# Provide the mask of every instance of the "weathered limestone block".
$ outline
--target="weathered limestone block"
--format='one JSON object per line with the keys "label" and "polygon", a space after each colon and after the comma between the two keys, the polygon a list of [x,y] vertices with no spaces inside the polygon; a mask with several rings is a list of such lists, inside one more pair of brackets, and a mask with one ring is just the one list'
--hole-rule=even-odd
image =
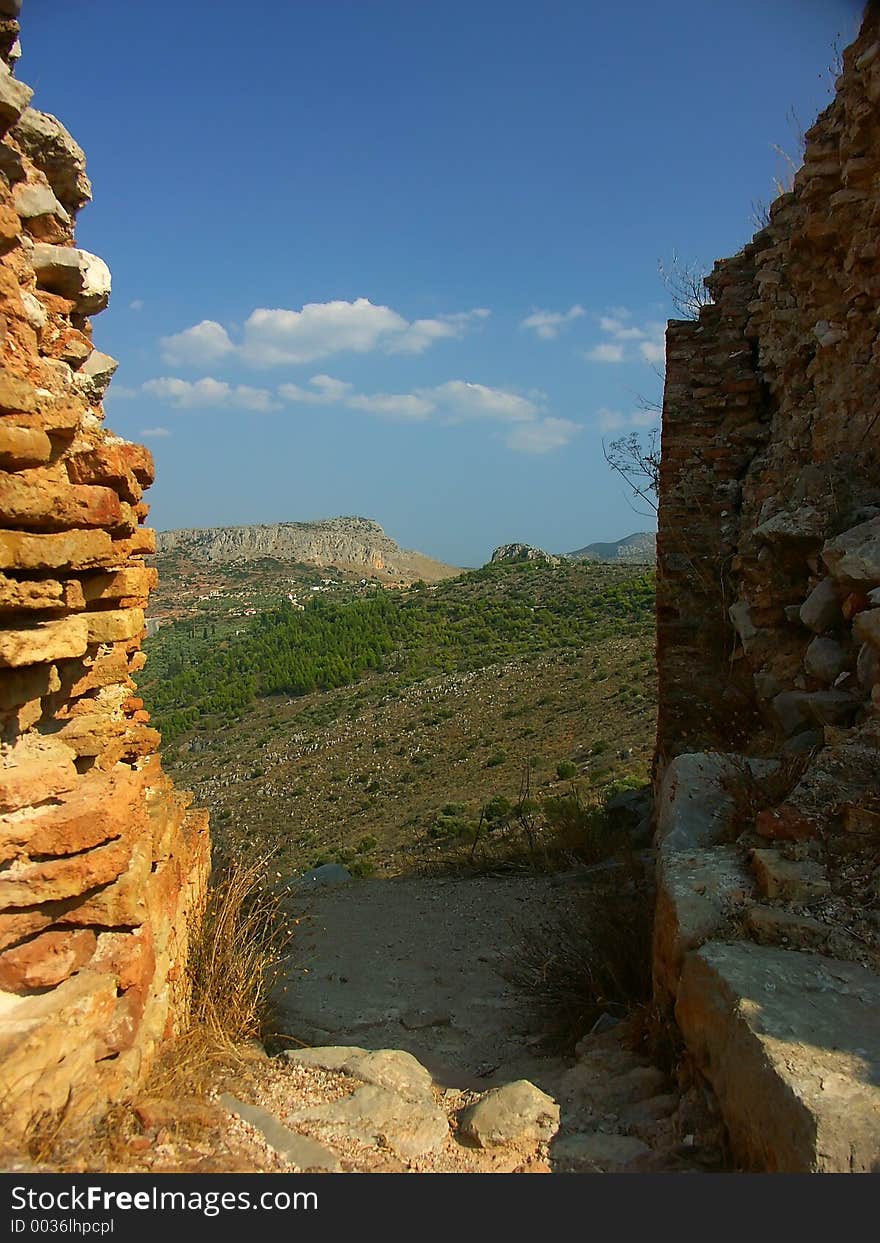
{"label": "weathered limestone block", "polygon": [[13,136],[38,169],[43,172],[57,197],[69,211],[75,212],[91,199],[91,184],[86,173],[85,153],[57,118],[32,108],[26,108],[15,126]]}
{"label": "weathered limestone block", "polygon": [[28,106],[33,95],[33,90],[23,83],[13,78],[5,64],[0,63],[0,137],[19,121]]}
{"label": "weathered limestone block", "polygon": [[[828,685],[832,685],[841,673],[851,668],[853,663],[851,655],[843,645],[836,640],[818,634],[809,644],[805,653],[804,666],[807,673]],[[880,642],[880,632],[878,632],[878,642]]]}
{"label": "weathered limestone block", "polygon": [[67,1108],[75,1115],[80,1112],[77,1103],[77,1087],[87,1080],[95,1062],[96,1038],[112,1017],[116,1003],[116,989],[113,977],[84,969],[51,991],[40,996],[22,998],[0,995],[0,1094],[5,1106],[4,1126],[7,1139],[22,1135],[33,1117]]}
{"label": "weathered limestone block", "polygon": [[97,937],[90,928],[72,931],[45,932],[21,944],[0,953],[0,989],[16,993],[55,987],[89,962],[97,946]]}
{"label": "weathered limestone block", "polygon": [[71,616],[63,619],[44,622],[25,629],[0,631],[0,666],[11,667],[55,661],[63,658],[80,656],[85,653],[89,639],[89,628],[83,616]]}
{"label": "weathered limestone block", "polygon": [[560,1108],[556,1101],[527,1080],[518,1080],[487,1092],[473,1105],[464,1110],[459,1121],[459,1128],[463,1134],[479,1147],[486,1148],[521,1145],[530,1146],[552,1139],[559,1127]]}
{"label": "weathered limestone block", "polygon": [[84,618],[87,625],[89,643],[111,643],[127,640],[139,635],[143,632],[145,624],[143,610],[138,608],[131,608],[85,613]]}
{"label": "weathered limestone block", "polygon": [[76,373],[75,380],[79,386],[85,388],[93,399],[102,399],[119,365],[117,360],[108,355],[97,350],[93,350]]}
{"label": "weathered limestone block", "polygon": [[37,409],[37,398],[32,385],[4,370],[0,370],[0,411],[7,413],[18,413],[27,414]]}
{"label": "weathered limestone block", "polygon": [[735,793],[737,786],[746,787],[773,772],[778,765],[774,761],[710,752],[706,753],[685,753],[675,758],[666,769],[657,802],[657,837],[667,851],[688,850],[718,843],[733,826],[737,811]]}
{"label": "weathered limestone block", "polygon": [[64,900],[110,884],[123,874],[131,856],[131,844],[120,839],[70,857],[36,863],[23,860],[15,861],[0,874],[0,909],[25,907]]}
{"label": "weathered limestone block", "polygon": [[66,223],[70,222],[70,217],[49,186],[38,183],[26,183],[16,186],[13,196],[15,210],[21,218],[28,221],[48,215],[55,216]]}
{"label": "weathered limestone block", "polygon": [[119,555],[110,534],[103,530],[77,530],[46,534],[0,530],[0,569],[17,571],[69,569],[74,571],[122,563],[126,558]]}
{"label": "weathered limestone block", "polygon": [[[155,880],[151,874],[152,859],[150,845],[144,838],[136,838],[130,849],[130,859],[126,860],[116,876],[97,893],[78,903],[54,922],[65,927],[134,927],[142,925],[148,918],[148,890]],[[98,849],[109,850],[114,848],[112,844]]]}
{"label": "weathered limestone block", "polygon": [[105,262],[97,256],[78,248],[58,246],[48,243],[37,243],[34,248],[33,263],[39,286],[44,289],[72,300],[81,314],[92,315],[106,309],[111,291],[111,273]]}
{"label": "weathered limestone block", "polygon": [[106,444],[73,454],[66,461],[68,477],[73,484],[106,484],[116,489],[124,499],[132,503],[138,502],[142,496],[143,490],[129,467],[129,459],[120,446]]}
{"label": "weathered limestone block", "polygon": [[54,665],[45,664],[17,669],[0,669],[0,712],[4,712],[58,691],[61,685],[57,670]]}
{"label": "weathered limestone block", "polygon": [[83,580],[82,587],[84,598],[88,603],[119,600],[125,598],[146,598],[158,583],[158,572],[155,568],[136,565],[110,573],[91,575]]}
{"label": "weathered limestone block", "polygon": [[824,867],[816,860],[788,860],[775,850],[753,849],[750,855],[751,864],[756,876],[761,893],[767,898],[798,902],[803,902],[828,894],[831,888]]}
{"label": "weathered limestone block", "polygon": [[745,866],[740,851],[734,847],[716,847],[712,849],[681,851],[661,850],[657,865],[657,891],[653,939],[653,971],[656,999],[664,1005],[674,1000],[685,955],[706,941],[721,934],[732,915],[752,898],[754,883]]}
{"label": "weathered limestone block", "polygon": [[73,788],[78,779],[72,750],[56,739],[30,734],[19,738],[13,746],[0,748],[0,811],[13,811],[19,808],[36,804]]}
{"label": "weathered limestone block", "polygon": [[856,526],[826,542],[822,550],[822,559],[835,580],[845,588],[872,588],[880,585],[880,518],[874,518]]}
{"label": "weathered limestone block", "polygon": [[40,465],[49,461],[52,453],[51,443],[46,433],[40,430],[18,427],[3,421],[0,425],[0,467],[7,470],[13,470]]}
{"label": "weathered limestone block", "polygon": [[21,581],[9,578],[0,571],[0,613],[37,611],[35,612],[76,610],[85,607],[85,600],[79,583],[74,580],[66,582],[50,579],[45,579],[34,581]]}
{"label": "weathered limestone block", "polygon": [[118,495],[110,488],[91,485],[61,485],[51,474],[44,474],[39,468],[11,475],[0,476],[0,515],[6,525],[19,526],[38,531],[58,531],[67,528],[115,528],[123,524],[124,515]]}
{"label": "weathered limestone block", "polygon": [[711,943],[685,958],[675,1014],[688,1048],[717,1094],[736,1157],[750,1168],[775,1172],[877,1172],[880,1161],[880,1094],[875,1069],[880,1062],[880,977],[853,963],[743,943],[732,945]]}
{"label": "weathered limestone block", "polygon": [[79,853],[143,829],[146,825],[146,810],[142,800],[143,782],[139,775],[126,768],[106,773],[92,771],[77,782],[71,790],[58,792],[52,802],[31,810],[27,816],[16,815],[0,817],[0,858],[4,863],[19,856],[65,856]]}

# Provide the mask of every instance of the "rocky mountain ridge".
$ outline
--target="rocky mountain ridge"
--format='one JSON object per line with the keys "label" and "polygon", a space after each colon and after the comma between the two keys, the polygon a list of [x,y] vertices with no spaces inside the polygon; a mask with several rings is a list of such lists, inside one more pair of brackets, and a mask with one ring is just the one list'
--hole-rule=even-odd
{"label": "rocky mountain ridge", "polygon": [[177,529],[158,533],[157,556],[179,553],[194,560],[218,564],[267,558],[302,564],[360,570],[368,576],[389,580],[413,581],[420,579],[431,582],[456,575],[459,570],[412,550],[404,550],[373,520],[357,516],[341,516],[323,520],[209,528]]}
{"label": "rocky mountain ridge", "polygon": [[621,561],[653,564],[656,560],[656,535],[652,532],[636,532],[616,541],[592,543],[582,548],[566,554],[568,558],[576,560],[596,560],[604,562],[617,562]]}

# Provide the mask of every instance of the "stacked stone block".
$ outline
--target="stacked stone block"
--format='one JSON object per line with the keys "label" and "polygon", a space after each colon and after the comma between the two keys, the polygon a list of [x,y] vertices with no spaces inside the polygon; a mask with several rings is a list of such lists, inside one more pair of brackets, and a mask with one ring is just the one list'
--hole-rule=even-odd
{"label": "stacked stone block", "polygon": [[83,152],[58,120],[31,107],[32,91],[13,76],[19,3],[0,2],[0,286],[0,1119],[6,1139],[16,1143],[43,1115],[87,1116],[139,1084],[160,1041],[181,1022],[186,1008],[186,931],[202,900],[208,865],[207,813],[193,810],[160,769],[158,741],[133,679],[143,665],[144,610],[156,575],[144,562],[156,545],[142,496],[154,477],[150,453],[104,429],[101,401],[117,362],[93,346],[91,318],[108,304],[111,274],[103,260],[75,246],[74,217],[92,196]]}

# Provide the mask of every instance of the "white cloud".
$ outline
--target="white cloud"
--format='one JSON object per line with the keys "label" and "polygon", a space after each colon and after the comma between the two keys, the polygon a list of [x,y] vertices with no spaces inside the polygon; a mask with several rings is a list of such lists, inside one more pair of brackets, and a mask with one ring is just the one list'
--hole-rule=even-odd
{"label": "white cloud", "polygon": [[487,418],[508,421],[526,421],[536,417],[540,408],[530,399],[506,390],[492,388],[481,384],[452,379],[430,390],[418,390],[424,396],[428,396],[455,418]]}
{"label": "white cloud", "polygon": [[566,312],[555,312],[536,310],[522,321],[520,326],[524,328],[533,329],[538,337],[545,340],[556,339],[562,328],[576,318],[582,317],[585,313],[584,308],[576,304]]}
{"label": "white cloud", "polygon": [[388,344],[388,353],[421,353],[436,340],[461,338],[469,326],[487,318],[491,314],[486,308],[478,308],[471,311],[441,316],[437,318],[419,319],[410,324],[399,339]]}
{"label": "white cloud", "polygon": [[624,361],[624,346],[616,342],[603,342],[584,352],[584,356],[589,360],[598,362],[616,364]]}
{"label": "white cloud", "polygon": [[226,329],[216,321],[208,320],[162,340],[162,358],[170,365],[205,366],[234,354],[253,367],[298,365],[319,360],[341,352],[367,353],[378,350],[387,353],[421,353],[437,340],[459,338],[490,315],[486,308],[410,321],[390,307],[374,304],[365,297],[350,302],[341,300],[306,304],[299,310],[283,308],[256,308],[245,321],[241,344],[234,343]]}
{"label": "white cloud", "polygon": [[278,389],[279,396],[286,401],[316,405],[321,404],[330,404],[341,401],[354,390],[352,385],[325,375],[316,375],[308,381],[312,388],[305,388],[293,383],[281,384]]}
{"label": "white cloud", "polygon": [[161,426],[145,428],[140,430],[139,435],[144,438],[166,438],[172,436],[170,430]]}
{"label": "white cloud", "polygon": [[[178,377],[160,377],[145,382],[137,392],[179,409],[214,408],[237,408],[260,412],[278,409],[282,403],[321,406],[337,406],[395,420],[422,421],[433,418],[447,424],[476,420],[510,425],[504,442],[511,448],[525,453],[544,453],[566,444],[580,428],[575,422],[546,415],[544,394],[534,391],[527,395],[464,380],[451,380],[435,386],[397,393],[359,393],[352,384],[324,374],[313,375],[305,386],[289,383],[281,384],[276,391],[244,385],[235,386],[208,376],[192,382]],[[169,434],[161,429],[148,429],[144,434]]]}
{"label": "white cloud", "polygon": [[599,320],[600,328],[616,340],[639,339],[645,337],[645,331],[633,325],[628,325],[623,322],[624,316],[617,316],[600,316]]}
{"label": "white cloud", "polygon": [[536,418],[541,409],[536,395],[527,397],[511,391],[462,380],[452,380],[430,388],[419,388],[403,393],[356,393],[352,385],[325,375],[311,377],[308,388],[293,384],[281,384],[278,390],[279,396],[286,401],[316,405],[343,404],[349,408],[395,418],[424,419],[437,414],[456,421],[467,419],[489,419],[513,422],[528,421]]}
{"label": "white cloud", "polygon": [[254,366],[268,366],[306,363],[343,351],[365,353],[373,350],[391,337],[400,338],[409,326],[406,320],[388,307],[375,305],[361,297],[353,302],[336,301],[306,304],[300,311],[258,308],[249,317],[245,324],[242,357]]}
{"label": "white cloud", "polygon": [[417,420],[424,420],[434,413],[436,405],[430,398],[417,393],[405,394],[389,394],[381,393],[370,395],[355,395],[346,399],[346,405],[351,408],[363,410],[388,417]]}
{"label": "white cloud", "polygon": [[129,304],[129,309],[135,312],[141,311],[144,307],[144,301],[141,299],[133,299]]}
{"label": "white cloud", "polygon": [[203,320],[202,322],[177,334],[163,338],[160,343],[162,360],[172,366],[204,366],[215,362],[229,355],[235,348],[224,327],[215,321]]}
{"label": "white cloud", "polygon": [[[591,361],[614,363],[641,361],[656,365],[665,362],[665,324],[653,321],[638,325],[631,322],[631,314],[626,308],[618,307],[608,314],[597,316],[599,327],[608,339],[584,352],[584,356]],[[630,353],[627,348],[631,342],[636,349],[636,353]]]}
{"label": "white cloud", "polygon": [[559,418],[549,417],[538,421],[520,424],[510,431],[505,440],[508,447],[518,452],[542,454],[564,446],[580,431],[579,425],[569,420]]}
{"label": "white cloud", "polygon": [[600,431],[605,432],[615,432],[630,429],[650,427],[656,425],[659,419],[659,413],[651,410],[639,410],[628,413],[613,410],[603,407],[596,411],[596,421]]}
{"label": "white cloud", "polygon": [[111,388],[108,390],[107,399],[123,399],[123,400],[135,398],[138,394],[138,389],[118,384],[113,384]]}
{"label": "white cloud", "polygon": [[234,386],[208,376],[193,382],[173,377],[161,377],[145,382],[141,387],[141,391],[161,402],[183,409],[190,409],[222,406],[261,411],[267,411],[278,408],[278,401],[270,390],[243,385]]}
{"label": "white cloud", "polygon": [[646,362],[654,364],[663,364],[665,361],[665,334],[650,340],[641,342],[639,346],[640,353]]}

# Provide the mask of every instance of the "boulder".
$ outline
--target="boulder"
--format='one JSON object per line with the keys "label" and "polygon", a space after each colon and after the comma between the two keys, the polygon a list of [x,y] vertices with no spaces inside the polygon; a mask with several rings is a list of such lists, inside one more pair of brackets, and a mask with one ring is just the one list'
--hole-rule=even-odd
{"label": "boulder", "polygon": [[880,517],[875,517],[851,528],[847,531],[826,542],[822,550],[822,559],[836,582],[846,589],[861,588],[870,590],[880,585]]}
{"label": "boulder", "polygon": [[517,1145],[533,1145],[549,1141],[558,1130],[560,1118],[560,1107],[554,1100],[527,1080],[519,1080],[488,1091],[477,1103],[462,1112],[459,1123],[461,1133],[482,1148]]}
{"label": "boulder", "polygon": [[75,212],[92,198],[91,184],[86,173],[85,153],[58,119],[51,115],[28,107],[21,115],[14,128],[13,135],[20,146],[45,176],[60,202],[71,212]]}
{"label": "boulder", "polygon": [[[852,657],[844,646],[836,640],[822,635],[817,635],[809,644],[805,653],[804,666],[807,673],[829,686],[833,683],[840,674],[852,667]],[[880,621],[880,612],[878,612],[878,621]],[[878,641],[880,641],[880,632],[878,632]]]}
{"label": "boulder", "polygon": [[97,256],[81,249],[38,242],[33,249],[33,264],[39,287],[73,301],[81,314],[91,315],[100,312],[107,306],[111,290],[111,273],[105,262]]}

